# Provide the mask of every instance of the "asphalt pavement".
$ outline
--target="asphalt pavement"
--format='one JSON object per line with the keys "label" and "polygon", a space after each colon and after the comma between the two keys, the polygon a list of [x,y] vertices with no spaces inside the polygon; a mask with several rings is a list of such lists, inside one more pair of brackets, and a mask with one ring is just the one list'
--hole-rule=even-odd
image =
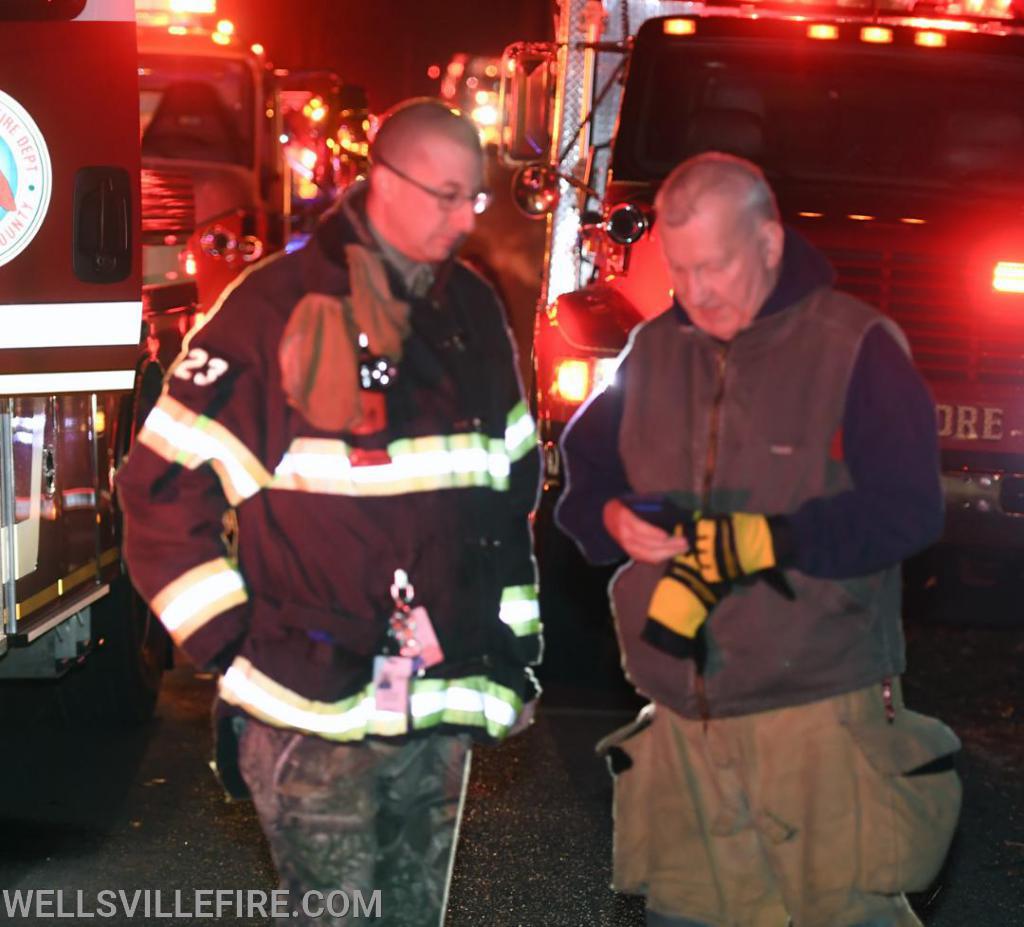
{"label": "asphalt pavement", "polygon": [[[208,710],[214,680],[182,664],[167,675],[155,720],[139,730],[99,731],[51,721],[23,729],[7,724],[0,771],[0,889],[82,891],[86,900],[109,890],[253,890],[271,891],[276,885],[272,866],[250,804],[226,802],[207,766],[210,753]],[[525,734],[496,748],[476,750],[452,889],[448,927],[584,927],[643,924],[641,901],[610,892],[610,779],[592,744],[629,717],[637,702],[614,671],[615,655],[600,614],[590,607],[592,591],[567,583],[556,597],[549,592],[547,621],[553,632],[546,702],[536,724]],[[957,611],[961,626],[949,626],[924,611],[908,623],[907,703],[944,718],[965,743],[960,765],[966,787],[961,826],[946,869],[931,891],[914,899],[930,927],[1019,927],[1024,924],[1024,710],[1020,669],[1024,659],[1024,625],[988,627],[997,605],[1012,614],[1020,595],[1014,592],[994,603],[977,594],[967,596]],[[168,925],[210,923],[255,927],[263,918],[195,921],[138,917],[124,924]],[[51,924],[55,920],[11,917],[0,901],[0,925]],[[91,924],[120,922],[72,917],[57,922]]]}

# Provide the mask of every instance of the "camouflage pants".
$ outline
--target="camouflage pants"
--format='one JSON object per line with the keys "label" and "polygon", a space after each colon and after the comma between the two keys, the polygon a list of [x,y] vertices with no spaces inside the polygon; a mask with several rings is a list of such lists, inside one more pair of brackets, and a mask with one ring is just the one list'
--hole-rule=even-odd
{"label": "camouflage pants", "polygon": [[[290,893],[289,909],[301,913],[277,921],[295,927],[343,927],[367,922],[400,927],[435,927],[442,923],[470,755],[468,737],[430,735],[400,744],[372,740],[346,745],[264,725],[249,719],[239,741],[239,766],[251,793],[284,889]],[[339,891],[353,901],[360,895],[367,905],[376,890],[380,892],[379,919],[366,916],[366,906],[335,904],[335,913],[315,918],[304,913],[301,898],[313,890],[324,896]]]}

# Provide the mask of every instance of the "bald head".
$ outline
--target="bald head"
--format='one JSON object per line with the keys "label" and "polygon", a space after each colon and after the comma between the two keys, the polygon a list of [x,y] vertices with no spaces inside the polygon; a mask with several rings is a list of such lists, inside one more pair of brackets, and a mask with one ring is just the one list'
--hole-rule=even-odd
{"label": "bald head", "polygon": [[459,146],[482,158],[482,151],[477,129],[469,119],[456,113],[442,101],[425,97],[407,100],[391,108],[383,116],[371,147],[371,161],[382,161],[403,168],[416,162],[419,152],[440,140]]}
{"label": "bald head", "polygon": [[417,98],[398,105],[385,114],[372,144],[370,182],[367,210],[368,217],[376,232],[399,251],[414,261],[436,263],[448,258],[475,227],[474,209],[483,190],[483,155],[475,125],[438,100]]}
{"label": "bald head", "polygon": [[735,156],[717,152],[708,152],[689,159],[677,166],[664,181],[657,195],[655,206],[659,222],[674,227],[688,223],[701,208],[706,197],[713,196],[720,204],[734,207],[738,216],[748,218],[755,223],[758,219],[779,222],[779,214],[774,195],[761,170],[751,162]]}

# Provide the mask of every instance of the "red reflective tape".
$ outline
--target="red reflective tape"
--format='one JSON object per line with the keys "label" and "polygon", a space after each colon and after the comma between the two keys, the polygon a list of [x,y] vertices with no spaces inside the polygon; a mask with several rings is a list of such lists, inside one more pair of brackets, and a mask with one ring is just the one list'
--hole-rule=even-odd
{"label": "red reflective tape", "polygon": [[843,435],[841,427],[837,429],[832,438],[829,450],[830,459],[838,462],[844,460]]}
{"label": "red reflective tape", "polygon": [[136,345],[115,345],[109,346],[4,349],[0,351],[0,375],[17,375],[62,372],[79,372],[124,369],[134,369],[141,349]]}

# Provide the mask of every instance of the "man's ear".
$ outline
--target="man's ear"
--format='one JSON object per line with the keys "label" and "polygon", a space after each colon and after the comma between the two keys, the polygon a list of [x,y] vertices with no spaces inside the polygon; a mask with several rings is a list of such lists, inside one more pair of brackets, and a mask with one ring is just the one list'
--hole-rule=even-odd
{"label": "man's ear", "polygon": [[390,171],[381,168],[380,166],[375,165],[370,168],[369,182],[371,193],[382,203],[386,203],[390,202],[393,196],[394,178]]}
{"label": "man's ear", "polygon": [[764,262],[768,269],[774,270],[781,264],[784,246],[784,230],[780,222],[773,220],[766,220],[762,223],[759,235],[761,251]]}

